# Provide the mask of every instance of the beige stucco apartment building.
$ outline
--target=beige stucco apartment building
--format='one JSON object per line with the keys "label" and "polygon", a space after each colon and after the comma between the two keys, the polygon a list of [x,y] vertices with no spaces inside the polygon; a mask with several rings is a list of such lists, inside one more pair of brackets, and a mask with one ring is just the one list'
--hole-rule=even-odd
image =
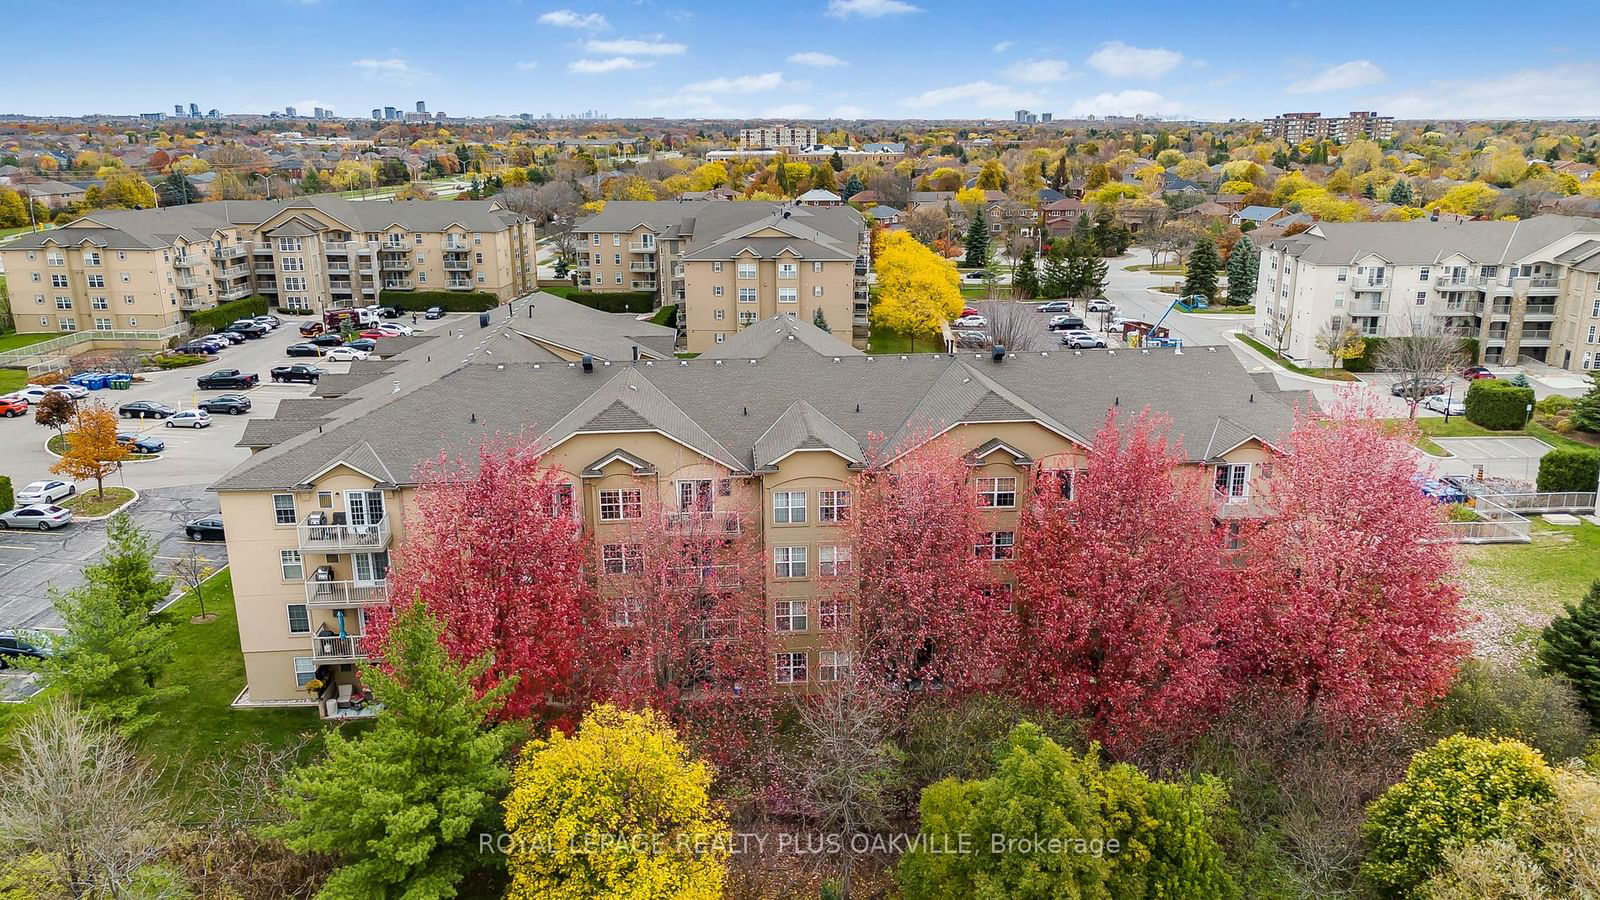
{"label": "beige stucco apartment building", "polygon": [[504,209],[494,201],[352,201],[322,196],[286,201],[221,201],[150,210],[99,210],[52,231],[24,236],[0,249],[19,332],[157,330],[180,324],[188,313],[256,294],[272,299],[278,309],[303,314],[376,303],[382,289],[484,291],[508,300],[536,287],[533,221]]}
{"label": "beige stucco apartment building", "polygon": [[579,285],[598,292],[656,291],[658,303],[680,303],[687,351],[702,352],[727,339],[744,327],[779,313],[812,323],[820,312],[829,332],[863,346],[867,337],[869,237],[863,216],[851,208],[810,206],[779,202],[661,201],[613,201],[601,212],[577,224]]}
{"label": "beige stucco apartment building", "polygon": [[[1077,352],[871,357],[801,321],[781,314],[748,327],[696,359],[577,362],[547,357],[515,333],[516,315],[477,334],[467,357],[414,350],[426,360],[375,383],[301,415],[281,408],[271,441],[259,443],[250,459],[214,485],[225,521],[248,684],[240,704],[320,704],[356,682],[364,645],[366,610],[384,601],[390,557],[418,521],[414,467],[439,453],[469,450],[487,434],[525,433],[545,443],[595,548],[597,580],[627,573],[629,526],[657,498],[671,514],[707,515],[716,528],[758,537],[763,552],[773,681],[798,688],[835,678],[849,665],[818,587],[848,565],[852,481],[864,463],[872,433],[887,435],[892,446],[930,430],[943,431],[968,455],[973,501],[991,525],[975,552],[995,562],[996,584],[1005,584],[1019,508],[1038,473],[1082,468],[1088,444],[1110,408],[1152,407],[1170,415],[1190,463],[1214,471],[1220,519],[1243,513],[1269,477],[1269,447],[1291,424],[1293,398],[1247,375],[1227,351]],[[313,678],[326,684],[317,698],[305,689]],[[628,627],[626,610],[617,611],[614,627]]]}

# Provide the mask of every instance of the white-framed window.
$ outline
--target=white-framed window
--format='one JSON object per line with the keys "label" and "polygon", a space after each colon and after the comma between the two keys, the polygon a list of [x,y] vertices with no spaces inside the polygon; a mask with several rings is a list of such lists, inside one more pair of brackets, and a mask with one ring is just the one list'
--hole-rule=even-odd
{"label": "white-framed window", "polygon": [[67,288],[69,284],[66,274],[51,274],[51,284],[53,288]]}
{"label": "white-framed window", "polygon": [[726,334],[718,332],[714,336],[715,343],[723,343],[726,338]]}
{"label": "white-framed window", "polygon": [[280,237],[278,240],[278,250],[282,252],[297,252],[302,249],[300,239],[295,237]]}
{"label": "white-framed window", "polygon": [[294,657],[293,662],[293,669],[297,688],[304,688],[315,678],[316,666],[314,658],[310,657]]}
{"label": "white-framed window", "polygon": [[806,511],[807,499],[805,491],[774,491],[773,496],[773,520],[775,524],[797,524],[806,522]]}
{"label": "white-framed window", "polygon": [[849,599],[829,592],[818,598],[818,620],[819,629],[826,631],[838,631],[849,627],[852,613],[852,609]]}
{"label": "white-framed window", "polygon": [[1591,310],[1591,317],[1600,318],[1600,298],[1596,298],[1593,302]]}
{"label": "white-framed window", "polygon": [[750,287],[751,288],[741,287],[738,290],[738,302],[745,303],[754,303],[757,299],[757,292],[756,288]]}
{"label": "white-framed window", "polygon": [[286,291],[293,291],[297,292],[306,290],[306,279],[302,276],[285,276],[283,279],[283,289]]}
{"label": "white-framed window", "polygon": [[84,254],[84,261],[86,266],[95,266],[97,267],[101,265],[101,255],[95,251],[89,251]]}
{"label": "white-framed window", "polygon": [[621,273],[617,273],[614,277],[614,283],[620,286],[623,282],[623,277]]}
{"label": "white-framed window", "polygon": [[134,295],[130,294],[126,294],[122,296],[126,305],[130,305],[134,304],[135,300]]}
{"label": "white-framed window", "polygon": [[820,261],[812,261],[812,271],[815,273],[819,273],[823,271],[823,263]]}
{"label": "white-framed window", "polygon": [[607,624],[611,627],[628,627],[641,622],[644,605],[642,598],[623,597],[616,600],[612,605],[607,615]]}
{"label": "white-framed window", "polygon": [[[131,279],[129,273],[125,272],[120,273],[120,279],[122,283],[129,283]],[[169,274],[169,280],[170,278],[170,272]]]}
{"label": "white-framed window", "polygon": [[614,257],[613,261],[614,265],[620,265],[621,259],[620,253],[618,253],[613,255]]}
{"label": "white-framed window", "polygon": [[642,571],[642,546],[636,543],[606,543],[602,547],[603,574],[608,575],[636,575]]}
{"label": "white-framed window", "polygon": [[1233,503],[1248,500],[1250,463],[1237,463],[1235,464],[1221,464],[1216,467],[1215,490],[1226,502]]}
{"label": "white-framed window", "polygon": [[600,521],[611,521],[636,520],[642,516],[640,493],[639,489],[609,489],[599,491]]}
{"label": "white-framed window", "polygon": [[807,546],[794,546],[792,547],[775,547],[773,551],[775,576],[781,578],[801,578],[807,576]]}
{"label": "white-framed window", "polygon": [[713,295],[719,297],[724,295],[724,286],[720,285],[713,285]]}
{"label": "white-framed window", "polygon": [[550,493],[544,498],[544,506],[545,514],[552,517],[570,517],[575,514],[574,485],[571,481],[551,485]]}
{"label": "white-framed window", "polygon": [[60,267],[65,265],[64,254],[57,251],[51,251],[47,253],[47,264],[50,266]]}
{"label": "white-framed window", "polygon": [[389,565],[389,556],[387,551],[372,553],[360,553],[352,554],[352,559],[355,582],[362,584],[376,584],[386,579]]}
{"label": "white-framed window", "polygon": [[818,546],[818,574],[825,577],[846,576],[850,575],[851,561],[851,548],[847,546],[835,545]]}
{"label": "white-framed window", "polygon": [[780,303],[787,303],[789,304],[796,303],[798,296],[796,288],[778,288],[777,293],[777,301]]}
{"label": "white-framed window", "polygon": [[980,507],[1011,508],[1016,507],[1016,478],[1009,476],[1004,477],[979,477],[977,481],[978,501]]}
{"label": "white-framed window", "polygon": [[805,631],[808,626],[808,614],[807,601],[803,599],[780,598],[774,601],[774,630],[780,632],[788,632]]}
{"label": "white-framed window", "polygon": [[305,604],[289,604],[286,608],[289,633],[293,635],[306,635],[311,633],[308,608]]}
{"label": "white-framed window", "polygon": [[737,278],[742,279],[755,279],[757,266],[753,263],[739,262],[737,265]]}
{"label": "white-framed window", "polygon": [[611,238],[612,246],[616,247],[621,245],[621,235],[616,233],[612,233]]}
{"label": "white-framed window", "polygon": [[841,680],[849,675],[853,660],[852,653],[848,651],[823,650],[818,652],[818,682],[833,682]]}
{"label": "white-framed window", "polygon": [[60,295],[55,296],[55,304],[57,309],[64,310],[72,309],[73,305],[70,296]]}
{"label": "white-framed window", "polygon": [[303,257],[282,257],[280,260],[282,270],[288,272],[296,272],[305,270],[304,260]]}
{"label": "white-framed window", "polygon": [[851,490],[822,490],[818,492],[819,504],[819,522],[830,523],[841,523],[850,521],[852,494]]}
{"label": "white-framed window", "polygon": [[1348,279],[1348,267],[1338,267],[1336,274],[1336,282],[1341,283],[1345,283]]}
{"label": "white-framed window", "polygon": [[1430,267],[1419,267],[1419,280],[1425,282],[1429,280],[1430,274]]}
{"label": "white-framed window", "polygon": [[824,285],[818,284],[813,286],[813,296],[818,297],[824,296]]}
{"label": "white-framed window", "polygon": [[720,321],[725,319],[725,310],[720,308],[713,310],[713,319]]}
{"label": "white-framed window", "polygon": [[299,550],[291,549],[280,550],[280,562],[281,576],[284,581],[304,581],[304,569],[302,556]]}
{"label": "white-framed window", "polygon": [[978,558],[988,560],[1006,560],[1012,558],[1014,546],[1014,533],[1009,531],[991,531],[983,534],[980,539],[980,543],[975,546],[975,553]]}
{"label": "white-framed window", "polygon": [[714,510],[715,484],[711,479],[677,480],[677,492],[678,508],[680,512],[709,511]]}
{"label": "white-framed window", "polygon": [[273,502],[275,525],[293,525],[297,522],[295,503],[292,494],[273,494]]}
{"label": "white-framed window", "polygon": [[781,684],[802,684],[807,682],[807,653],[803,651],[777,652],[776,657],[775,682]]}
{"label": "white-framed window", "polygon": [[96,331],[108,331],[112,330],[112,319],[103,317],[98,317],[94,319],[94,326]]}
{"label": "white-framed window", "polygon": [[781,279],[793,279],[797,277],[798,272],[797,265],[793,263],[781,263],[778,267],[778,277]]}
{"label": "white-framed window", "polygon": [[1591,324],[1587,329],[1587,343],[1593,344],[1597,342],[1597,326]]}
{"label": "white-framed window", "polygon": [[1426,305],[1427,297],[1427,291],[1417,291],[1415,297],[1415,304],[1418,306],[1422,306]]}
{"label": "white-framed window", "polygon": [[723,261],[712,261],[712,271],[720,274],[723,270]]}
{"label": "white-framed window", "polygon": [[598,232],[591,235],[591,242],[592,246],[601,246],[601,236]]}
{"label": "white-framed window", "polygon": [[91,274],[86,276],[86,280],[88,288],[103,289],[105,286],[104,276],[101,274]]}
{"label": "white-framed window", "polygon": [[97,310],[105,310],[109,308],[108,299],[103,295],[91,296],[91,308]]}
{"label": "white-framed window", "polygon": [[58,329],[63,332],[75,332],[77,329],[77,323],[75,319],[68,317],[60,317],[58,320]]}
{"label": "white-framed window", "polygon": [[130,316],[128,320],[128,324],[130,328],[138,328],[138,322],[136,317],[132,317]]}
{"label": "white-framed window", "polygon": [[738,319],[740,327],[745,327],[755,324],[758,320],[758,313],[753,310],[740,310],[738,314]]}
{"label": "white-framed window", "polygon": [[1333,295],[1333,306],[1336,308],[1340,308],[1344,306],[1345,302],[1345,292],[1335,292]]}

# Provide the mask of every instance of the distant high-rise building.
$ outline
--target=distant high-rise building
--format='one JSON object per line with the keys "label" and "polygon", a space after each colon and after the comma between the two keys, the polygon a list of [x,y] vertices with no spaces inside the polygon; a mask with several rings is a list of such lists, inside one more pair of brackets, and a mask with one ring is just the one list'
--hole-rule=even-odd
{"label": "distant high-rise building", "polygon": [[183,117],[185,113],[184,108],[182,104],[174,104],[174,115],[177,117]]}
{"label": "distant high-rise building", "polygon": [[1041,113],[1040,116],[1040,121],[1044,123],[1048,123],[1052,122],[1053,118],[1053,113]]}
{"label": "distant high-rise building", "polygon": [[1375,111],[1352,111],[1345,117],[1324,118],[1320,113],[1285,113],[1263,122],[1264,131],[1269,136],[1283,139],[1291,144],[1307,140],[1333,140],[1344,143],[1363,137],[1381,141],[1393,137],[1393,117],[1379,117]]}
{"label": "distant high-rise building", "polygon": [[296,109],[292,106],[286,106],[284,110],[285,117],[292,117],[296,116]]}
{"label": "distant high-rise building", "polygon": [[1018,123],[1025,123],[1029,115],[1029,111],[1025,109],[1019,109],[1014,111],[1014,121]]}
{"label": "distant high-rise building", "polygon": [[159,112],[150,112],[148,113],[141,113],[139,116],[140,119],[150,121],[161,121],[166,118],[166,114]]}
{"label": "distant high-rise building", "polygon": [[415,111],[419,113],[424,113],[427,111],[425,101],[421,100],[415,102]]}
{"label": "distant high-rise building", "polygon": [[208,110],[207,115],[208,118],[220,118],[220,112],[217,108],[212,108]]}
{"label": "distant high-rise building", "polygon": [[383,117],[383,112],[381,108],[373,108],[371,111],[371,118],[375,120],[379,120]]}
{"label": "distant high-rise building", "polygon": [[444,111],[439,111],[434,114],[435,121],[443,121],[447,119],[447,115]]}
{"label": "distant high-rise building", "polygon": [[387,120],[391,120],[398,117],[398,111],[395,107],[387,106],[384,109],[384,118]]}
{"label": "distant high-rise building", "polygon": [[200,110],[197,103],[190,102],[189,107],[189,116],[195,118],[200,118]]}

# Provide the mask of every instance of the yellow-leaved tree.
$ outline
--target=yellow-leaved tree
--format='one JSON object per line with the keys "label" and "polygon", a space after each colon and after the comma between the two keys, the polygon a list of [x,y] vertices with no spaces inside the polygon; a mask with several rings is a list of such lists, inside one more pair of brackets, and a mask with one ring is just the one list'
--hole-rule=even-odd
{"label": "yellow-leaved tree", "polygon": [[118,426],[116,415],[103,403],[82,403],[78,408],[64,436],[66,447],[59,460],[49,470],[76,480],[94,479],[97,484],[97,496],[103,498],[103,479],[117,469],[130,453],[116,441]]}
{"label": "yellow-leaved tree", "polygon": [[651,709],[637,713],[602,704],[591,709],[571,737],[553,730],[548,739],[531,741],[522,752],[505,805],[505,827],[511,836],[507,864],[511,880],[507,900],[599,900],[652,897],[705,900],[722,897],[731,831],[723,811],[708,796],[713,774],[710,765],[694,759],[665,719]]}
{"label": "yellow-leaved tree", "polygon": [[1500,192],[1484,182],[1467,182],[1450,188],[1435,202],[1428,205],[1428,209],[1448,213],[1471,216],[1486,214],[1493,206]]}
{"label": "yellow-leaved tree", "polygon": [[943,323],[958,316],[963,306],[959,276],[953,266],[906,232],[896,230],[883,232],[880,236],[875,262],[880,294],[872,313],[874,325],[907,334],[912,337],[936,335]]}

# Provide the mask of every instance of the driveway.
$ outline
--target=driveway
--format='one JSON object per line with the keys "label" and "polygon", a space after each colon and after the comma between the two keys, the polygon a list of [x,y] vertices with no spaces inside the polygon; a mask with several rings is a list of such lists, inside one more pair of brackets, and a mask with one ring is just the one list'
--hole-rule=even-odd
{"label": "driveway", "polygon": [[[82,583],[81,569],[86,565],[99,560],[106,546],[104,521],[70,525],[52,532],[0,531],[0,628],[47,628],[61,625],[49,601],[49,588],[69,589]],[[182,528],[191,519],[218,511],[217,499],[202,484],[145,491],[137,502],[126,509],[137,525],[158,541],[156,566],[164,571],[173,559],[195,547],[217,568],[226,562],[226,546],[220,542],[189,542]]]}
{"label": "driveway", "polygon": [[1435,467],[1442,475],[1475,475],[1478,466],[1482,466],[1484,476],[1535,482],[1537,477],[1539,462],[1543,455],[1552,449],[1549,444],[1532,437],[1470,437],[1466,438],[1435,438],[1434,442],[1454,454],[1454,458],[1435,462]]}

